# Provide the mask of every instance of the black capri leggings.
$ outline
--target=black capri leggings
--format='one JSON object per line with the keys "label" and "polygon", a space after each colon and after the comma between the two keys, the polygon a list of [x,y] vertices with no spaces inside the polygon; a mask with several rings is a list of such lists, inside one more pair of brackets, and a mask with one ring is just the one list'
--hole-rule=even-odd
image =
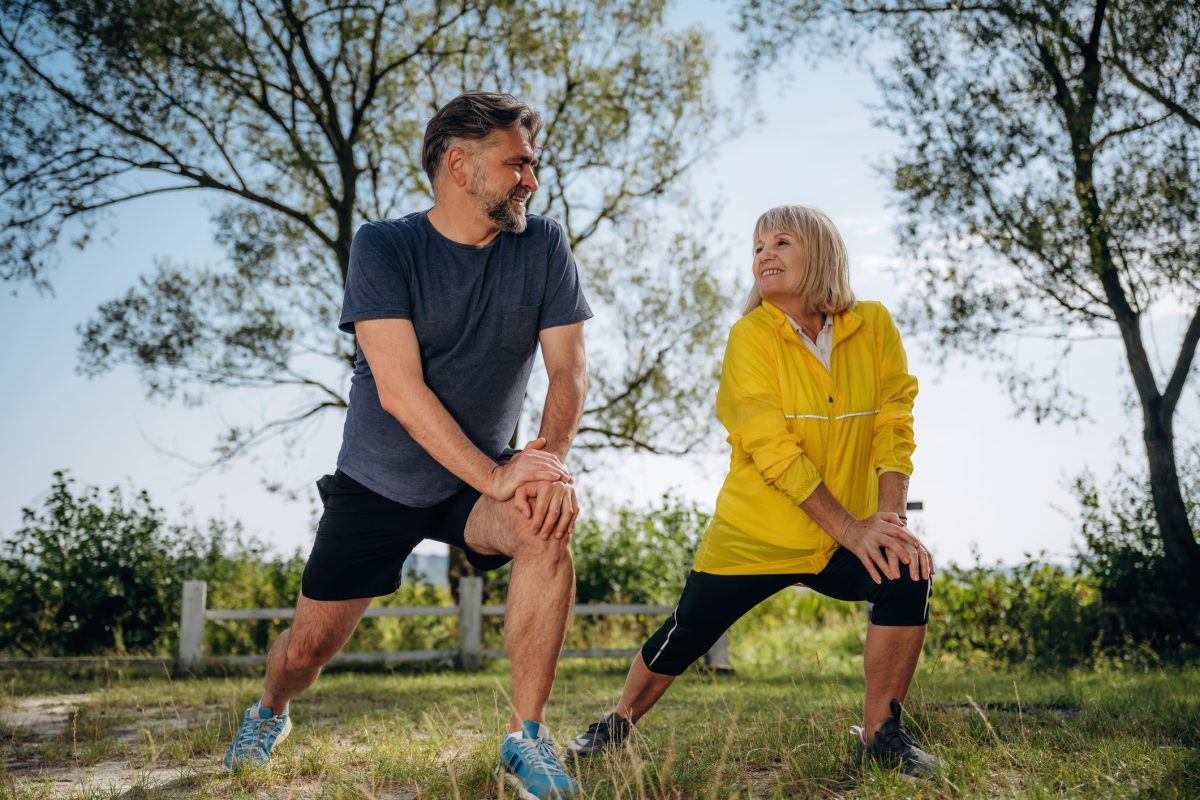
{"label": "black capri leggings", "polygon": [[842,600],[871,602],[870,622],[882,626],[918,626],[927,624],[931,579],[912,580],[905,565],[901,564],[901,578],[892,581],[884,575],[882,584],[876,584],[858,558],[848,550],[839,547],[823,571],[815,574],[720,575],[691,571],[676,610],[644,644],[641,653],[647,667],[657,674],[679,675],[707,651],[731,625],[756,605],[787,586],[801,583],[822,594]]}

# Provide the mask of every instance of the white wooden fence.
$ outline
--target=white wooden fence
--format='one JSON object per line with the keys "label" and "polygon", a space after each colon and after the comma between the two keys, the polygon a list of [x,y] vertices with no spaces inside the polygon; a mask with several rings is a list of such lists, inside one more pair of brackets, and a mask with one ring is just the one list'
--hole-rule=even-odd
{"label": "white wooden fence", "polygon": [[[506,658],[504,649],[483,649],[482,644],[482,617],[487,616],[503,616],[506,606],[482,604],[483,580],[477,577],[465,577],[459,583],[459,604],[454,606],[369,607],[364,614],[369,617],[458,616],[459,647],[455,649],[360,653],[340,653],[331,663],[404,663],[458,658],[465,670],[479,670],[483,658]],[[256,665],[265,663],[266,655],[205,657],[203,653],[204,625],[208,620],[239,620],[292,619],[294,609],[207,609],[205,581],[186,581],[184,587],[179,642],[178,665],[183,669],[195,669],[203,664]],[[668,614],[674,612],[674,606],[605,604],[576,604],[575,615]],[[633,657],[639,648],[567,648],[561,656],[569,658]],[[729,670],[727,637],[723,635],[706,656],[706,663],[715,670]]]}

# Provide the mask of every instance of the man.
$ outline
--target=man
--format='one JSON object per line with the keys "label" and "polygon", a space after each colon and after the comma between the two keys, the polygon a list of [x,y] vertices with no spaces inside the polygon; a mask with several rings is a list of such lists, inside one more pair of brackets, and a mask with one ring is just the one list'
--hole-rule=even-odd
{"label": "man", "polygon": [[[354,237],[340,328],[356,335],[359,347],[337,471],[317,483],[325,507],[306,569],[292,627],[277,639],[269,653],[264,694],[245,714],[243,726],[226,757],[226,766],[264,762],[290,729],[289,704],[345,644],[372,598],[398,589],[403,560],[423,538],[461,547],[474,567],[487,571],[513,561],[505,622],[505,641],[512,668],[512,718],[499,752],[507,778],[525,798],[570,797],[579,791],[555,752],[543,720],[574,599],[574,570],[568,542],[579,511],[575,492],[563,463],[581,416],[586,390],[583,321],[591,317],[564,232],[555,221],[526,214],[526,201],[537,188],[535,147],[542,123],[539,113],[508,95],[469,92],[447,103],[428,124],[421,157],[434,191],[434,207],[399,219],[368,223]],[[518,420],[536,348],[540,344],[550,381],[539,436],[514,455],[506,448]]]}

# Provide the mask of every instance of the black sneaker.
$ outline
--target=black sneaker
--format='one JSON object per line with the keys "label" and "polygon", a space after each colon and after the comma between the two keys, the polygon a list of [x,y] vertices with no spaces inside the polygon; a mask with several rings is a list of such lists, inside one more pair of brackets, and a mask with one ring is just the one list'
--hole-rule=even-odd
{"label": "black sneaker", "polygon": [[901,704],[894,697],[890,702],[891,717],[876,732],[871,744],[867,745],[861,728],[854,729],[858,734],[860,751],[890,768],[899,767],[904,774],[919,777],[927,777],[937,772],[942,765],[938,759],[918,747],[909,734],[901,724]]}
{"label": "black sneaker", "polygon": [[628,736],[632,726],[630,721],[614,712],[589,726],[587,730],[573,739],[567,746],[567,753],[576,757],[587,757],[598,751],[619,746]]}

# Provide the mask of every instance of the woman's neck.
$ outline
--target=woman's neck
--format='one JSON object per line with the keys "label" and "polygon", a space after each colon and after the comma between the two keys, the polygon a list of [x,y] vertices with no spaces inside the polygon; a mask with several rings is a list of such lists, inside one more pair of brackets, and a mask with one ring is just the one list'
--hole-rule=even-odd
{"label": "woman's neck", "polygon": [[824,314],[811,308],[802,298],[796,295],[784,295],[786,296],[765,298],[771,303],[781,310],[804,329],[811,339],[815,340],[824,324]]}

